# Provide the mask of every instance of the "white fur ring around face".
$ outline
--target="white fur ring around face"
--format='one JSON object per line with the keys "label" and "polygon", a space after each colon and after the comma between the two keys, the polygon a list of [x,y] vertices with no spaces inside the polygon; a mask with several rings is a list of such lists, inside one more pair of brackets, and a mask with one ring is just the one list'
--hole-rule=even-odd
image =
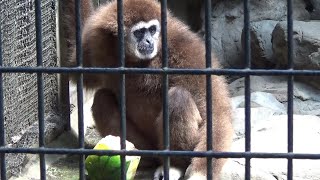
{"label": "white fur ring around face", "polygon": [[[169,172],[169,179],[172,180],[179,180],[182,176],[182,170],[174,167],[170,167]],[[154,176],[153,180],[163,180],[160,178],[164,176],[163,167],[164,166],[159,166],[161,167],[158,167],[154,174]]]}

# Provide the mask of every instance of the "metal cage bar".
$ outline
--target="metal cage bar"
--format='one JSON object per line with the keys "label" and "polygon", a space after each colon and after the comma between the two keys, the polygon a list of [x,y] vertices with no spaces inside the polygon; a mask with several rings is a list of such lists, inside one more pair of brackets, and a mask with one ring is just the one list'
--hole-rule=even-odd
{"label": "metal cage bar", "polygon": [[[245,152],[249,152],[250,154],[251,148],[251,94],[250,85],[251,87],[250,80],[250,75],[246,75],[245,78]],[[251,69],[251,57],[250,36],[250,4],[249,0],[245,0],[243,1],[244,5],[244,31],[245,39],[244,43],[245,49],[245,54],[244,58],[245,62],[245,68],[249,70]],[[245,178],[246,180],[250,180],[251,178],[251,163],[250,158],[245,158]]]}
{"label": "metal cage bar", "polygon": [[255,76],[290,76],[288,75],[297,76],[320,76],[320,70],[300,70],[286,69],[282,70],[272,69],[215,69],[196,69],[188,68],[190,69],[180,68],[171,68],[159,69],[137,68],[131,68],[127,67],[123,68],[102,68],[94,67],[90,68],[82,67],[69,67],[71,68],[63,67],[0,67],[0,71],[3,73],[36,73],[40,72],[48,74],[69,73],[82,73],[105,74],[117,74],[121,73],[130,74],[168,74],[168,75],[172,74],[181,75],[185,74],[194,75],[208,75],[206,74],[216,75],[244,76],[248,75]]}
{"label": "metal cage bar", "polygon": [[[288,103],[287,109],[288,121],[288,153],[292,153],[293,151],[293,84],[294,76],[290,75],[289,74],[288,79],[287,95]],[[293,18],[292,13],[293,15],[292,8],[292,0],[287,0],[287,26],[288,46],[288,50],[287,54],[288,58],[288,69],[293,70],[294,66],[293,59]],[[293,178],[293,160],[290,158],[288,158],[287,173],[287,178],[288,180],[292,180]]]}
{"label": "metal cage bar", "polygon": [[[213,149],[213,137],[212,129],[213,125],[212,114],[212,106],[213,108],[212,99],[212,75],[207,73],[206,78],[206,107],[207,119],[206,123],[207,125],[206,129],[207,133],[207,151],[212,151]],[[211,51],[212,47],[211,42],[211,29],[212,29],[210,21],[209,22],[211,15],[211,0],[205,0],[205,35],[206,63],[206,68],[211,70],[212,66],[212,60],[211,62],[212,56]],[[207,157],[207,179],[211,180],[212,178],[213,180],[212,169],[212,157]]]}
{"label": "metal cage bar", "polygon": [[[4,117],[4,115],[3,110],[4,112],[3,105],[3,84],[2,73],[0,73],[0,148],[3,147],[5,147],[6,143],[5,136]],[[5,153],[1,153],[0,155],[1,165],[0,163],[1,169],[1,179],[6,179],[6,166]],[[1,68],[3,66],[2,51],[2,34],[1,25],[0,28],[0,64]],[[1,23],[1,18],[0,21]]]}
{"label": "metal cage bar", "polygon": [[[169,86],[168,75],[169,74],[165,73],[162,76],[163,80],[162,81],[162,96],[163,124],[163,145],[164,150],[170,151],[170,130],[169,132],[170,126],[168,108],[168,94]],[[161,24],[162,46],[162,69],[165,70],[168,68],[168,56],[167,35],[167,0],[161,0]],[[164,179],[169,179],[170,156],[165,156],[163,162]]]}
{"label": "metal cage bar", "polygon": [[171,68],[159,69],[137,68],[131,68],[127,67],[123,68],[102,68],[94,67],[90,68],[82,67],[69,67],[71,68],[63,67],[0,67],[0,71],[3,73],[36,73],[40,72],[48,74],[69,73],[82,73],[105,74],[117,74],[121,73],[130,74],[168,74],[168,75],[172,74],[181,75],[185,74],[194,75],[204,75],[208,74],[215,75],[245,76],[247,75],[256,76],[290,76],[288,75],[297,76],[320,76],[320,70],[300,70],[286,69],[282,70],[272,69],[226,69],[196,69],[188,68],[190,69],[180,68]]}
{"label": "metal cage bar", "polygon": [[[38,107],[39,137],[39,147],[41,148],[45,147],[45,135],[44,131],[45,127],[44,120],[44,89],[43,76],[42,72],[38,72],[37,74],[38,96]],[[41,2],[40,0],[36,0],[35,3],[35,12],[36,40],[36,54],[37,64],[38,68],[43,66],[42,51],[43,50],[42,45],[42,29],[41,8]],[[46,169],[45,158],[45,154],[39,154],[40,156],[40,176],[42,180],[46,180]]]}
{"label": "metal cage bar", "polygon": [[[125,85],[126,83],[125,74],[123,73],[121,74],[120,75],[120,108],[120,117],[121,115],[120,124],[120,131],[121,133],[120,138],[121,138],[120,142],[121,150],[125,150],[126,148],[126,92],[125,94],[126,89]],[[124,68],[125,66],[125,57],[124,36],[124,32],[123,27],[124,29],[123,14],[123,1],[121,0],[117,0],[117,12],[118,34],[119,48],[118,52],[119,56],[119,62],[120,68]],[[121,179],[124,180],[126,179],[126,169],[125,167],[126,163],[125,159],[125,155],[121,155]]]}
{"label": "metal cage bar", "polygon": [[206,157],[211,156],[217,158],[253,158],[272,159],[270,158],[277,159],[289,159],[287,158],[296,159],[309,159],[320,160],[320,154],[318,153],[275,153],[241,152],[224,152],[202,151],[176,151],[170,150],[172,151],[162,150],[129,150],[131,151],[123,150],[104,150],[82,149],[78,149],[80,148],[75,149],[69,148],[71,149],[61,148],[16,148],[0,147],[0,153],[16,153],[39,154],[41,153],[46,154],[56,154],[89,155],[93,154],[98,155],[115,155],[138,156],[144,156],[153,157],[164,156],[187,157]]}
{"label": "metal cage bar", "polygon": [[[78,140],[79,150],[84,149],[84,127],[83,106],[83,75],[82,73],[78,75],[77,84],[77,95],[78,115]],[[81,29],[81,9],[80,11],[81,5],[81,0],[75,0],[75,4],[76,24],[76,58],[77,66],[80,67],[83,65],[83,59],[82,55],[83,51],[82,50]],[[85,179],[85,166],[84,162],[86,157],[82,154],[80,154],[79,157],[79,179],[81,180]]]}

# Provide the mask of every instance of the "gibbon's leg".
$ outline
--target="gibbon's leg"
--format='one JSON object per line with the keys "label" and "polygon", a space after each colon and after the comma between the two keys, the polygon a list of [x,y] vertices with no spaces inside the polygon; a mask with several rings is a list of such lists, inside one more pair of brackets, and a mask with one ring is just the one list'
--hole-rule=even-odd
{"label": "gibbon's leg", "polygon": [[[212,76],[212,91],[214,95],[213,97],[213,107],[212,111],[213,121],[212,120],[213,126],[213,150],[218,152],[222,152],[229,151],[232,145],[233,133],[234,133],[232,125],[232,110],[228,93],[227,87],[224,82],[224,79],[218,76]],[[206,162],[207,164],[207,158],[193,158],[190,165],[187,169],[185,176],[189,180],[199,180],[206,179],[207,169]],[[201,134],[199,141],[194,150],[195,151],[206,151],[207,147],[206,145],[207,139],[206,131],[207,127],[205,120],[203,124],[199,129],[199,134]],[[213,159],[212,168],[213,179],[216,180],[220,179],[221,171],[227,159],[223,158],[218,159]]]}
{"label": "gibbon's leg", "polygon": [[[192,151],[195,147],[199,140],[199,127],[202,121],[199,111],[194,100],[193,99],[191,94],[186,90],[180,87],[174,87],[169,89],[168,96],[168,103],[170,123],[169,122],[170,130],[170,150],[188,150]],[[190,158],[171,158],[171,165],[174,167],[178,167],[179,169],[175,168],[170,169],[170,179],[179,179],[183,172],[191,162]],[[163,118],[162,111],[157,120],[158,126],[159,142],[159,149],[163,149],[163,130],[162,126]],[[155,179],[163,177],[163,172],[162,167],[159,167],[154,175]],[[180,170],[180,175],[178,171]]]}
{"label": "gibbon's leg", "polygon": [[[92,112],[96,127],[102,137],[109,135],[120,136],[120,113],[117,101],[113,93],[106,89],[99,89],[95,94],[92,107]],[[127,118],[126,124],[127,130],[127,140],[133,143],[137,149],[155,149],[146,139],[136,128],[132,122]]]}
{"label": "gibbon's leg", "polygon": [[[185,176],[186,180],[206,180],[207,166],[206,167],[207,162],[207,158],[193,158],[190,165],[189,166],[186,171]],[[230,137],[232,137],[232,135],[228,134],[231,128],[227,125],[221,124],[223,125],[219,125],[219,128],[215,128],[213,133],[214,135],[213,143],[213,147],[215,151],[227,151],[229,148]],[[213,159],[212,162],[213,171],[212,169],[213,180],[218,180],[220,179],[221,171],[227,159],[223,158],[219,158],[221,159]],[[195,151],[206,151],[206,137],[207,139],[206,132],[206,124],[205,124],[199,129],[199,134],[203,134],[202,135],[199,140],[199,142],[194,150]],[[219,116],[222,118],[220,120],[224,119],[224,117]],[[226,117],[225,120],[230,120]]]}

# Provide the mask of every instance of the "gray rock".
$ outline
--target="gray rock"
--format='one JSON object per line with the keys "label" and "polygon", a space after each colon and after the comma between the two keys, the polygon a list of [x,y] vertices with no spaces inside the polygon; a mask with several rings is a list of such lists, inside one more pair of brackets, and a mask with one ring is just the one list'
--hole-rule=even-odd
{"label": "gray rock", "polygon": [[[310,14],[306,9],[306,5],[305,0],[292,0],[293,6],[293,19],[296,20],[301,20],[301,21],[305,20],[309,20],[311,15]],[[285,4],[286,3],[288,2],[285,0]]]}
{"label": "gray rock", "polygon": [[[243,18],[243,1],[222,1],[217,3],[213,8],[211,20],[212,28],[212,38],[211,36],[213,50],[216,52],[218,58],[223,66],[228,67],[243,67],[244,63],[242,59],[241,53],[242,49],[241,42],[241,34],[242,32],[244,19]],[[250,21],[253,22],[264,20],[273,20],[278,21],[286,19],[287,9],[287,5],[286,1],[282,0],[268,0],[264,1],[252,0],[250,7]],[[308,20],[310,15],[308,13],[305,9],[302,0],[295,0],[294,7],[294,18],[301,20]]]}
{"label": "gray rock", "polygon": [[[309,85],[299,82],[294,82],[294,114],[313,115],[320,115],[320,90],[317,89]],[[277,100],[283,104],[286,109],[287,105],[287,79],[283,77],[273,77],[269,76],[267,77],[251,76],[251,93],[258,92],[264,92],[272,94]],[[235,108],[244,106],[238,102],[242,99],[236,96],[244,96],[244,78],[240,78],[232,82],[229,86],[230,92],[232,97],[237,97],[233,99]],[[264,107],[271,108],[266,106],[261,106],[261,102],[259,106],[253,105],[253,107]]]}
{"label": "gray rock", "polygon": [[[281,102],[285,100],[282,96],[285,95],[287,90],[286,85],[286,78],[282,77],[263,76],[251,76],[251,88],[250,86],[251,92],[253,92],[260,91],[270,93],[272,94]],[[230,83],[229,86],[230,93],[232,97],[243,95],[244,95],[244,82],[245,78],[240,78]]]}
{"label": "gray rock", "polygon": [[[273,110],[269,108],[263,107],[254,107],[256,108],[251,108],[251,127],[253,128],[260,127],[260,124],[263,123],[267,122],[272,116],[277,115],[286,114],[284,113],[279,111]],[[233,120],[233,124],[235,136],[235,139],[243,138],[245,134],[245,108],[238,108],[233,111],[234,115]]]}
{"label": "gray rock", "polygon": [[[279,102],[272,94],[264,92],[254,92],[252,93],[251,94],[251,106],[260,107],[265,107],[274,110],[274,111],[285,112],[285,108],[284,105]],[[239,107],[243,108],[245,104],[245,100],[244,96],[239,96],[232,98],[232,102],[233,108],[239,108]]]}
{"label": "gray rock", "polygon": [[[240,159],[228,159],[228,160],[224,167],[223,168],[220,180],[244,180],[245,174],[245,164],[244,162],[239,160]],[[253,167],[251,167],[251,180],[278,180],[271,174],[263,171],[263,170]]]}
{"label": "gray rock", "polygon": [[[296,69],[320,69],[320,36],[319,32],[320,26],[320,22],[318,21],[302,22],[304,21],[293,21],[293,29],[294,33],[293,42],[294,49],[293,50],[294,58],[293,56],[294,65]],[[281,67],[287,67],[287,22],[283,21],[278,23],[275,28],[272,34],[272,43],[275,59],[277,59],[278,63]]]}
{"label": "gray rock", "polygon": [[[251,37],[251,60],[253,67],[260,68],[272,68],[276,64],[274,58],[273,60],[272,42],[271,44],[272,33],[276,25],[279,21],[267,20],[262,20],[264,21],[260,21],[251,23],[250,33]],[[241,39],[242,41],[242,50],[244,51],[245,48],[244,45],[245,36],[244,38],[244,32],[243,30]]]}
{"label": "gray rock", "polygon": [[311,19],[316,20],[320,20],[320,1],[318,0],[306,0],[306,1],[310,8],[310,11]]}
{"label": "gray rock", "polygon": [[[261,121],[258,126],[252,128],[251,143],[251,152],[272,152],[283,153],[287,152],[287,115],[275,115],[270,117],[265,121]],[[320,147],[318,141],[312,141],[311,139],[320,139],[320,118],[316,116],[304,115],[294,115],[294,142],[294,153],[317,153],[320,151]],[[274,179],[266,176],[266,173],[273,176],[276,179],[286,179],[287,167],[287,159],[251,159],[252,174],[256,177],[253,179]],[[320,179],[320,169],[315,167],[320,167],[320,161],[305,159],[307,160],[294,160],[293,179],[304,179],[309,180]],[[232,159],[233,162],[229,162],[224,169],[224,174],[229,175],[227,179],[235,179],[235,178],[230,178],[230,173],[231,174],[238,179],[244,179],[243,174],[238,175],[236,174],[244,170],[244,159]],[[238,152],[243,152],[244,150],[245,138],[240,138],[233,143],[233,151]],[[242,166],[235,166],[234,162],[236,162]],[[232,163],[233,166],[229,164]]]}
{"label": "gray rock", "polygon": [[[258,125],[262,122],[263,123],[268,120],[271,116],[276,115],[286,114],[286,110],[285,106],[278,101],[272,94],[263,92],[255,92],[251,94],[251,125],[252,127],[256,127]],[[244,137],[245,131],[245,119],[244,96],[237,96],[232,98],[233,114],[234,114],[233,121],[233,125],[235,130],[235,134],[237,138],[242,137]]]}
{"label": "gray rock", "polygon": [[[320,21],[301,22],[303,21],[294,21],[293,32],[294,30],[293,45],[293,60],[295,69],[320,69],[320,35],[319,31],[320,27]],[[272,43],[274,54],[274,59],[276,59],[279,67],[283,68],[287,66],[287,22],[284,21],[277,24],[274,31],[272,35],[273,42]],[[298,76],[297,79],[301,80],[318,88],[320,88],[320,77],[310,77]]]}

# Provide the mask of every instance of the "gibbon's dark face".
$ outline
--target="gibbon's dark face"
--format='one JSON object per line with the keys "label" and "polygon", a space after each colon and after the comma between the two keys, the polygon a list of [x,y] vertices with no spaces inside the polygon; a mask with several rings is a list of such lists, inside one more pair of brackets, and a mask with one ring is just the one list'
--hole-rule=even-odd
{"label": "gibbon's dark face", "polygon": [[153,58],[157,55],[158,51],[159,38],[160,34],[160,25],[158,20],[154,19],[147,22],[142,21],[135,24],[130,30],[128,40],[128,49],[130,53],[138,59],[145,60],[149,60]]}

